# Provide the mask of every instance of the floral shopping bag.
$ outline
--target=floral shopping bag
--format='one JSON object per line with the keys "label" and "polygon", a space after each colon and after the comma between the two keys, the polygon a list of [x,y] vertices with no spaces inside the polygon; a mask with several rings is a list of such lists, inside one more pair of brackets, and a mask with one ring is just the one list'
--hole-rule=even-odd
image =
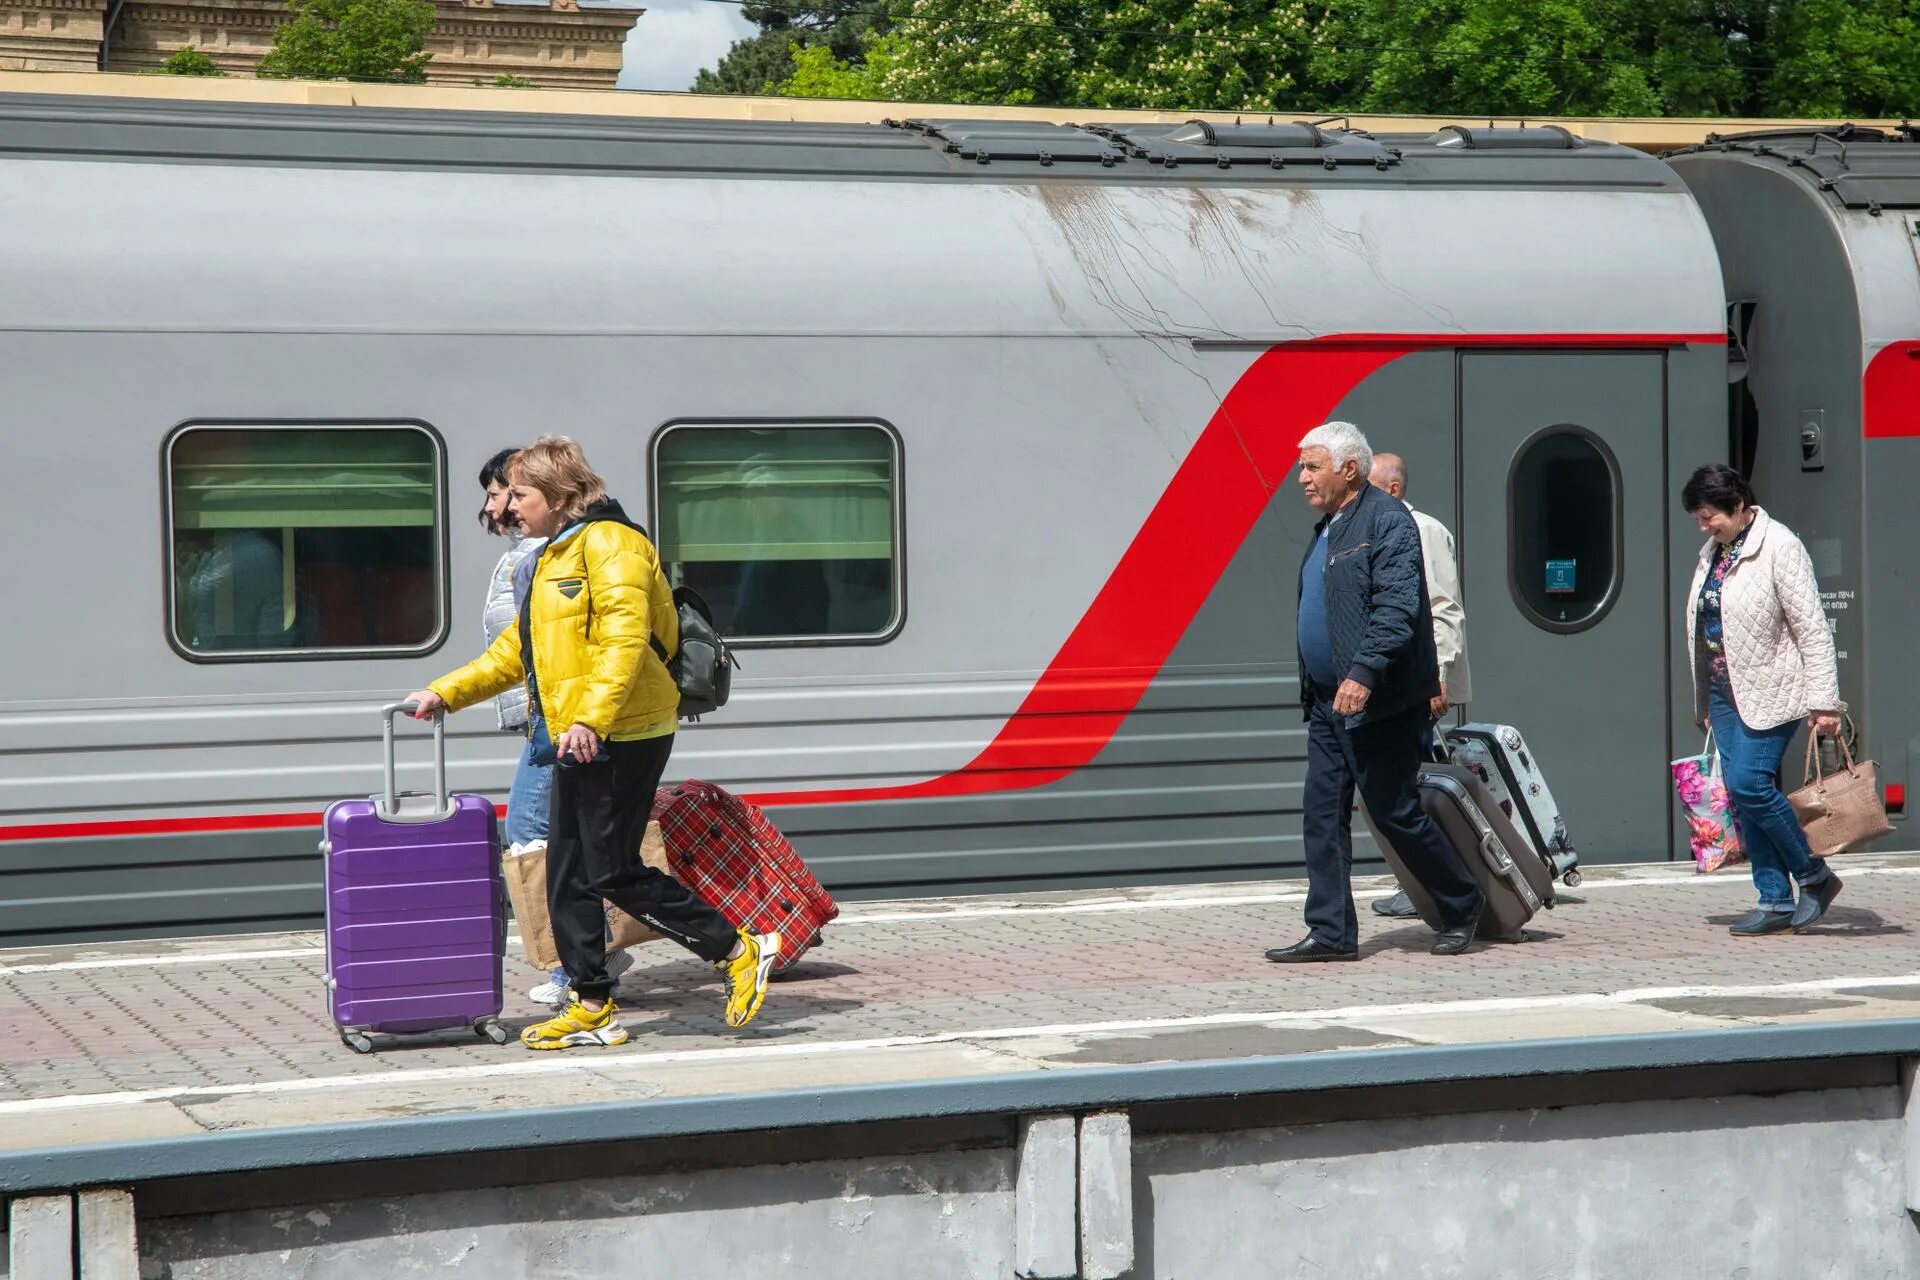
{"label": "floral shopping bag", "polygon": [[1709,733],[1702,754],[1673,761],[1671,768],[1677,791],[1689,824],[1691,849],[1699,872],[1709,873],[1744,858],[1742,835],[1720,769],[1718,756]]}

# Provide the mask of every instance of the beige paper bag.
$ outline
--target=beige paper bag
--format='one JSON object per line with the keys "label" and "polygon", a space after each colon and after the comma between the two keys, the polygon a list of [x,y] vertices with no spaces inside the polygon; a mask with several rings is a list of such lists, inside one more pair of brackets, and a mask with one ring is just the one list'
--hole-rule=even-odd
{"label": "beige paper bag", "polygon": [[527,963],[537,969],[548,972],[560,965],[552,932],[546,885],[546,851],[542,848],[519,856],[503,856],[503,872]]}
{"label": "beige paper bag", "polygon": [[[559,967],[560,963],[552,931],[547,891],[546,850],[542,847],[526,854],[503,857],[503,871],[527,962],[536,969],[549,970]],[[611,936],[606,948],[609,953],[664,937],[610,902],[605,904]],[[658,822],[648,822],[641,849],[642,862],[669,874],[664,840]]]}

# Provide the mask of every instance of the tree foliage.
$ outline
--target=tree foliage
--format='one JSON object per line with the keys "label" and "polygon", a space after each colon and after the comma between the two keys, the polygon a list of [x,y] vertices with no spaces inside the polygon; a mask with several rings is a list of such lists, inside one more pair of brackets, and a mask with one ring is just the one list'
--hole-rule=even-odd
{"label": "tree foliage", "polygon": [[432,0],[290,0],[295,18],[276,29],[273,47],[262,60],[257,71],[261,78],[423,83],[430,55],[424,51],[426,38],[435,24],[436,14]]}
{"label": "tree foliage", "polygon": [[837,58],[828,45],[790,46],[793,71],[782,80],[769,84],[765,91],[784,96],[841,99],[880,99],[887,96],[885,85],[894,62],[894,36],[888,35],[875,38],[856,59]]}
{"label": "tree foliage", "polygon": [[1266,110],[1297,89],[1312,12],[1302,0],[890,0],[888,11],[898,36],[885,86],[889,98],[974,103],[1055,104],[1176,109]]}
{"label": "tree foliage", "polygon": [[[760,26],[758,34],[736,42],[714,68],[699,70],[692,88],[694,92],[724,94],[761,94],[788,81],[797,71],[797,53],[825,49],[827,56],[811,55],[809,77],[829,70],[829,60],[842,65],[834,74],[858,73],[872,42],[885,35],[886,25],[877,0],[845,0],[837,4],[800,6],[745,2],[741,7],[742,15]],[[837,94],[801,94],[805,96],[846,96]]]}
{"label": "tree foliage", "polygon": [[191,44],[176,51],[161,63],[159,70],[162,74],[201,77],[224,77],[227,73],[220,69],[212,58]]}
{"label": "tree foliage", "polygon": [[1336,0],[1322,27],[1326,40],[1314,57],[1314,81],[1350,107],[1374,111],[1602,115],[1890,115],[1910,111],[1920,98],[1920,49],[1910,0]]}
{"label": "tree foliage", "polygon": [[758,5],[764,36],[735,46],[730,77],[702,72],[707,91],[753,92],[770,83],[782,94],[947,102],[1297,112],[1340,110],[1462,115],[1898,116],[1920,112],[1920,0],[862,0],[883,16],[856,31],[846,9],[780,10]]}

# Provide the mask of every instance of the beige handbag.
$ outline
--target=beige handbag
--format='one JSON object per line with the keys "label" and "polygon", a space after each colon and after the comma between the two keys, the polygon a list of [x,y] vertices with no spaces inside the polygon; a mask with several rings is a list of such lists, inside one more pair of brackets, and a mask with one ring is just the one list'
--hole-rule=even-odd
{"label": "beige handbag", "polygon": [[1839,742],[1844,768],[1831,775],[1821,775],[1816,746],[1817,736],[1809,735],[1802,787],[1787,796],[1815,857],[1822,858],[1855,850],[1893,831],[1877,786],[1877,766],[1875,761],[1854,762],[1844,737]]}
{"label": "beige handbag", "polygon": [[[534,969],[551,970],[560,965],[552,930],[548,905],[545,849],[543,845],[529,853],[503,858],[503,871],[527,961]],[[662,936],[609,902],[605,904],[611,936],[605,949],[612,953]],[[641,849],[642,862],[668,873],[664,840],[657,822],[648,822]]]}

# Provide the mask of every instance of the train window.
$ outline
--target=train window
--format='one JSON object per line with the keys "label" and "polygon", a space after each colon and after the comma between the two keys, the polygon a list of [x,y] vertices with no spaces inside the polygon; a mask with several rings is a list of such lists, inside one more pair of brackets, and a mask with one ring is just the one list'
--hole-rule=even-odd
{"label": "train window", "polygon": [[674,422],[656,435],[653,467],[659,548],[671,581],[698,590],[712,608],[721,631],[745,644],[852,643],[884,641],[897,631],[903,614],[898,436],[882,422]]}
{"label": "train window", "polygon": [[274,660],[420,653],[437,645],[444,634],[442,452],[437,436],[422,424],[258,424],[198,423],[182,426],[169,437],[163,452],[169,528],[170,638],[178,652],[194,660]]}
{"label": "train window", "polygon": [[1532,435],[1516,454],[1508,479],[1510,589],[1520,609],[1536,625],[1551,632],[1572,633],[1594,626],[1607,614],[1619,592],[1623,559],[1619,468],[1612,452],[1598,436],[1580,426],[1554,425]]}

